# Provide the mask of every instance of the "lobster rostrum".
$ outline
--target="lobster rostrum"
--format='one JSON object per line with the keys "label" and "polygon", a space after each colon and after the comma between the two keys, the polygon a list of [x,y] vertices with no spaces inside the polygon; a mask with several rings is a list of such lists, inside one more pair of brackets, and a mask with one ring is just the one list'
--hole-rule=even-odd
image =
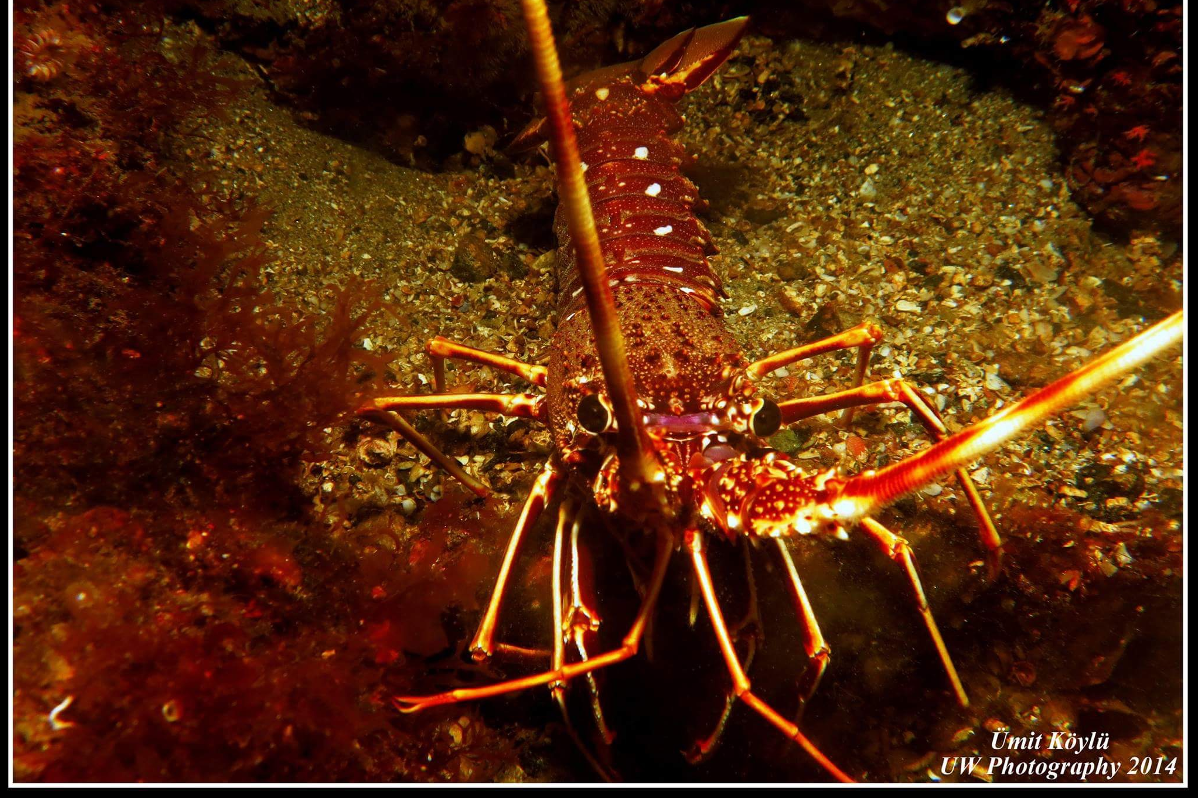
{"label": "lobster rostrum", "polygon": [[[837,780],[851,780],[790,721],[755,694],[716,595],[705,552],[710,538],[759,543],[774,539],[810,659],[800,702],[813,694],[830,656],[786,543],[788,537],[866,535],[904,570],[958,703],[969,701],[931,614],[908,543],[871,517],[878,508],[954,472],[979,522],[991,576],[998,571],[1001,541],[966,470],[967,465],[1181,341],[1184,324],[1181,311],[1014,405],[953,435],[909,383],[898,379],[866,383],[870,352],[883,333],[869,322],[819,341],[749,363],[721,320],[721,282],[709,267],[713,239],[695,214],[702,201],[682,170],[688,157],[670,136],[684,124],[674,102],[709,78],[730,55],[749,23],[745,17],[678,34],[639,61],[593,71],[564,86],[542,0],[523,0],[546,111],[518,137],[518,147],[548,138],[557,164],[561,203],[556,215],[559,316],[548,367],[520,362],[439,338],[430,341],[436,395],[380,398],[359,411],[386,423],[481,496],[489,490],[417,432],[398,412],[422,409],[476,409],[539,420],[551,428],[555,451],[537,478],[510,538],[495,588],[470,649],[476,659],[505,655],[541,659],[547,668],[524,677],[432,695],[393,698],[403,712],[547,685],[566,715],[565,683],[583,677],[591,688],[594,717],[606,741],[610,741],[592,672],[636,655],[675,552],[685,551],[694,581],[693,620],[701,597],[733,685],[714,733],[696,744],[693,757],[711,751],[735,702],[742,701],[806,750]],[[811,416],[895,401],[906,405],[937,441],[930,449],[881,469],[850,476],[806,470],[766,444],[779,427]],[[580,494],[654,543],[653,567],[634,577],[642,597],[638,611],[619,648],[589,654],[599,620],[579,589]],[[520,543],[547,505],[560,499],[552,571],[553,649],[541,652],[498,641],[495,632],[507,583]],[[785,365],[844,348],[858,351],[853,384],[841,392],[776,402],[759,393],[756,381]],[[515,374],[546,390],[544,394],[446,394],[445,359],[466,359]]]}

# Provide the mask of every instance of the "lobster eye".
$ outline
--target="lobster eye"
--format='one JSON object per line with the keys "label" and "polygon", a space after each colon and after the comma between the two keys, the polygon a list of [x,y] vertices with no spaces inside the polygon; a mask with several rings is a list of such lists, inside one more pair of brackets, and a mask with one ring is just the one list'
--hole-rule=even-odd
{"label": "lobster eye", "polygon": [[598,394],[591,394],[584,397],[578,405],[577,414],[578,420],[583,429],[594,434],[599,434],[608,429],[611,421],[610,413]]}
{"label": "lobster eye", "polygon": [[762,405],[751,419],[751,428],[758,437],[767,437],[779,430],[782,420],[781,410],[777,404],[769,399],[764,399]]}

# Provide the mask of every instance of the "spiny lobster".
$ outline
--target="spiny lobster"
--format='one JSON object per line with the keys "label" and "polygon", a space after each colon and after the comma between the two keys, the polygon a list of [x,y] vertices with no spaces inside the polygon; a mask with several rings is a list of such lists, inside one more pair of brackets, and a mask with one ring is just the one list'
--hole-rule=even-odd
{"label": "spiny lobster", "polygon": [[[839,781],[852,781],[789,720],[755,694],[717,598],[706,555],[709,540],[774,541],[802,630],[809,666],[801,703],[814,693],[830,655],[787,545],[789,537],[866,535],[903,569],[952,689],[963,707],[969,700],[934,620],[908,543],[872,517],[878,508],[954,472],[978,520],[990,575],[997,574],[1002,542],[965,467],[1182,340],[1182,310],[1041,390],[954,435],[910,383],[897,379],[865,383],[870,354],[883,333],[869,322],[825,339],[749,363],[721,320],[721,283],[708,264],[713,238],[697,218],[698,188],[680,172],[687,157],[670,136],[683,125],[674,103],[708,79],[730,55],[749,23],[746,17],[680,33],[637,62],[592,71],[564,86],[543,2],[523,0],[547,115],[521,133],[520,144],[548,138],[557,164],[561,203],[555,218],[560,317],[547,368],[436,338],[429,343],[436,395],[379,398],[359,411],[389,425],[482,497],[488,490],[413,428],[398,412],[425,409],[474,409],[537,420],[550,426],[555,448],[526,500],[508,544],[494,590],[470,649],[476,660],[504,654],[549,658],[549,669],[524,677],[426,696],[396,696],[393,703],[405,712],[547,685],[566,716],[565,683],[583,676],[590,685],[596,722],[609,740],[592,672],[636,655],[676,551],[684,550],[733,685],[713,734],[697,743],[698,757],[712,749],[733,706],[739,699],[794,741]],[[883,468],[845,477],[832,470],[812,474],[765,442],[783,425],[821,414],[895,402],[905,404],[936,442],[930,449]],[[641,575],[632,567],[641,597],[636,617],[619,647],[596,655],[587,650],[599,622],[578,586],[580,494],[654,546],[653,567]],[[496,641],[497,622],[518,548],[544,509],[561,497],[552,561],[553,650],[536,651]],[[777,403],[759,394],[756,381],[786,365],[845,348],[858,353],[853,385],[842,391]],[[514,374],[546,390],[544,394],[446,394],[444,362],[461,358]]]}

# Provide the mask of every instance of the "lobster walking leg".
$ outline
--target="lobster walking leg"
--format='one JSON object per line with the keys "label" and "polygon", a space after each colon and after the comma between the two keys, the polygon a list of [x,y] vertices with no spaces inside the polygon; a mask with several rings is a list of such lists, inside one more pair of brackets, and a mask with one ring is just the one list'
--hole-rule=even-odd
{"label": "lobster walking leg", "polygon": [[521,540],[530,529],[550,499],[563,477],[552,461],[548,461],[537,478],[526,500],[517,523],[510,538],[487,609],[469,648],[474,660],[483,660],[493,655],[495,631],[507,583]]}
{"label": "lobster walking leg", "polygon": [[465,471],[455,460],[450,458],[418,431],[397,412],[366,406],[358,410],[359,415],[370,417],[396,431],[417,449],[469,488],[479,497],[485,497],[491,492],[489,488]]}
{"label": "lobster walking leg", "polygon": [[[889,402],[902,402],[915,414],[935,441],[942,441],[949,433],[944,423],[933,407],[929,405],[908,381],[889,379],[844,391],[778,403],[784,425],[816,415],[837,410]],[[984,547],[989,581],[998,576],[1002,551],[1002,542],[994,523],[967,470],[964,466],[956,470],[955,475],[966,496],[980,527],[980,537]]]}
{"label": "lobster walking leg", "polygon": [[[552,563],[552,592],[553,646],[552,669],[561,669],[565,662],[564,609],[564,597],[562,587],[562,567],[563,533],[574,512],[574,503],[564,500],[560,506],[554,541]],[[564,718],[570,727],[562,692],[563,684],[556,684],[551,686],[552,693],[558,703],[562,707]]]}
{"label": "lobster walking leg", "polygon": [[[570,636],[581,659],[585,660],[589,657],[585,640],[588,634],[597,631],[600,625],[599,615],[584,603],[580,573],[580,557],[579,540],[580,528],[579,517],[575,518],[571,529],[570,546],[570,588],[567,596],[569,600],[569,617],[563,632],[564,637]],[[592,713],[603,742],[607,745],[614,740],[605,720],[599,698],[599,691],[594,675],[589,673],[586,678],[591,699]]]}
{"label": "lobster walking leg", "polygon": [[402,396],[377,398],[358,412],[364,414],[379,411],[402,411],[444,409],[459,409],[492,412],[546,422],[544,397],[521,393],[512,394],[464,393]]}
{"label": "lobster walking leg", "polygon": [[357,413],[377,420],[391,427],[419,450],[482,498],[491,491],[482,483],[468,474],[457,462],[450,458],[420,433],[399,414],[401,410],[452,409],[468,409],[494,412],[546,422],[545,397],[526,394],[477,394],[462,394],[420,395],[379,398],[359,408]]}
{"label": "lobster walking leg", "polygon": [[789,579],[789,586],[798,617],[803,625],[804,646],[809,660],[808,669],[799,693],[801,702],[799,713],[802,713],[808,701],[815,692],[831,657],[831,649],[823,638],[816,618],[801,582],[793,560],[784,539],[776,539]]}
{"label": "lobster walking leg", "polygon": [[[562,584],[562,573],[564,532],[570,524],[574,536],[578,529],[577,506],[568,499],[561,504],[555,531],[552,566],[553,653],[552,660],[552,669],[561,670],[565,663],[565,646],[568,630],[564,620],[565,597]],[[610,777],[607,770],[602,766],[582,740],[571,719],[566,704],[565,683],[557,682],[550,685],[551,694],[559,707],[568,733],[594,770],[607,781]],[[595,711],[599,714],[598,696],[592,676],[588,675]],[[598,716],[606,742],[609,741],[607,729],[603,724],[603,716]]]}
{"label": "lobster walking leg", "polygon": [[[865,378],[872,349],[883,337],[882,331],[871,323],[862,323],[854,328],[819,341],[778,353],[755,362],[747,370],[747,375],[754,379],[760,378],[782,366],[835,350],[857,347],[858,351],[854,380],[851,386],[856,388],[862,385]],[[842,421],[847,426],[853,421],[854,407],[846,408]]]}
{"label": "lobster walking leg", "polygon": [[690,553],[694,572],[699,583],[712,626],[734,685],[735,694],[739,698],[800,746],[824,768],[840,781],[850,783],[855,782],[818,749],[799,729],[796,725],[788,721],[770,706],[751,691],[751,683],[740,664],[716,596],[700,533],[693,530],[686,533],[685,544]]}
{"label": "lobster walking leg", "polygon": [[870,323],[863,323],[848,330],[814,342],[771,355],[750,364],[744,373],[753,380],[757,380],[781,367],[826,353],[842,349],[859,348],[859,359],[856,368],[855,386],[859,385],[864,378],[870,351],[883,337],[882,331],[876,326]]}
{"label": "lobster walking leg", "polygon": [[[748,627],[753,629],[748,638],[746,654],[741,663],[742,672],[749,672],[755,656],[761,634],[760,620],[758,610],[758,594],[751,561],[749,539],[742,538],[743,556],[750,597],[746,616],[733,628],[732,635],[733,640],[740,640]],[[726,694],[723,708],[716,724],[709,735],[695,742],[690,750],[683,754],[690,764],[698,764],[708,757],[716,748],[724,731],[737,699],[736,692],[731,688]],[[697,594],[693,594],[693,603],[698,597],[698,582],[692,581]],[[694,612],[690,611],[690,622],[694,624]]]}
{"label": "lobster walking leg", "polygon": [[427,343],[427,351],[433,364],[435,391],[439,393],[445,392],[445,359],[455,358],[485,365],[522,377],[539,387],[545,387],[547,371],[545,366],[529,364],[498,354],[480,350],[448,340],[440,336],[436,336]]}
{"label": "lobster walking leg", "polygon": [[398,696],[393,698],[393,703],[402,713],[412,713],[429,707],[486,698],[524,689],[566,681],[628,659],[638,652],[639,643],[656,603],[665,579],[673,548],[669,536],[665,535],[658,539],[654,572],[646,595],[633,622],[620,647],[582,661],[524,677],[473,688],[454,690],[428,696]]}
{"label": "lobster walking leg", "polygon": [[969,701],[932,614],[918,575],[912,552],[906,540],[894,534],[877,521],[869,517],[864,517],[860,522],[861,527],[880,545],[886,555],[904,567],[916,596],[919,610],[937,650],[958,701],[962,707],[969,706]]}

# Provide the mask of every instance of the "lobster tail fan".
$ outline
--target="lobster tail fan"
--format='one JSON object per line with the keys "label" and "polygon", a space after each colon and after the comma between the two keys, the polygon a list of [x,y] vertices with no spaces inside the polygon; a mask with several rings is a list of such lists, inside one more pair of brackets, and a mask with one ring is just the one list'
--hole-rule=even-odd
{"label": "lobster tail fan", "polygon": [[[660,91],[667,87],[674,96],[681,96],[703,84],[727,59],[748,27],[749,17],[744,16],[701,28],[694,28],[680,33],[660,45],[642,59],[600,68],[575,77],[567,84],[570,92],[606,85],[631,74],[641,76],[639,80],[649,79],[651,87]],[[507,148],[508,152],[516,154],[530,151],[552,137],[548,117],[538,117],[531,121],[514,139]]]}
{"label": "lobster tail fan", "polygon": [[577,264],[604,378],[617,427],[617,450],[623,474],[632,486],[645,486],[655,483],[662,472],[645,428],[622,333],[585,182],[573,122],[546,8],[542,0],[521,0],[547,116],[542,128],[550,139],[557,168],[560,200],[576,252]]}
{"label": "lobster tail fan", "polygon": [[728,58],[748,27],[749,17],[743,16],[719,23],[683,32],[659,46],[641,61],[640,70],[656,88],[671,87],[678,96],[694,90],[706,81]]}
{"label": "lobster tail fan", "polygon": [[696,35],[696,28],[691,28],[680,33],[661,44],[643,58],[637,65],[643,77],[657,74],[668,74],[678,67],[688,46]]}

